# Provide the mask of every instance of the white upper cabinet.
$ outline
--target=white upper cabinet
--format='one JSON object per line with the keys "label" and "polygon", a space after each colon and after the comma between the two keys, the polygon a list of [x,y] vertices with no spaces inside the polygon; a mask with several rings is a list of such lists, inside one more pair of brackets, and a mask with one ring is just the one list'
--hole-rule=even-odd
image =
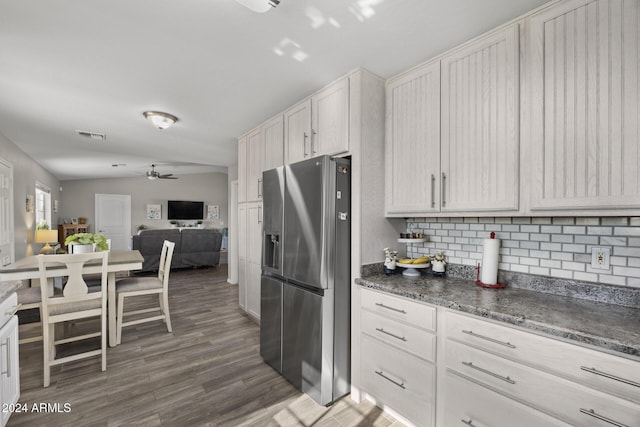
{"label": "white upper cabinet", "polygon": [[263,159],[262,155],[263,143],[263,135],[262,128],[258,128],[247,134],[247,163],[246,180],[247,186],[246,191],[247,197],[247,201],[254,201],[261,200],[262,196],[262,163]]}
{"label": "white upper cabinet", "polygon": [[514,24],[475,41],[442,57],[441,62],[442,101],[441,108],[441,211],[483,211],[518,210],[519,202],[519,34],[518,25]]}
{"label": "white upper cabinet", "polygon": [[436,61],[422,66],[388,82],[386,90],[386,176],[385,207],[387,215],[440,212],[440,187],[437,183],[440,175],[440,63]]}
{"label": "white upper cabinet", "polygon": [[263,125],[263,138],[264,142],[263,151],[263,159],[262,170],[265,171],[284,165],[284,119],[282,114],[272,119]]}
{"label": "white upper cabinet", "polygon": [[533,163],[531,174],[531,211],[561,210],[579,213],[584,210],[640,208],[639,93],[639,42],[640,2],[636,0],[574,0],[563,2],[527,19],[527,75],[530,80],[531,113],[530,146]]}
{"label": "white upper cabinet", "polygon": [[247,185],[247,140],[246,136],[238,138],[238,202],[247,202],[247,191],[246,193]]}
{"label": "white upper cabinet", "polygon": [[285,149],[284,160],[287,165],[310,157],[311,125],[311,99],[306,99],[292,107],[284,113],[284,127]]}
{"label": "white upper cabinet", "polygon": [[311,108],[312,116],[311,157],[322,155],[332,155],[349,151],[349,78],[344,78],[327,87],[311,97],[312,106]]}
{"label": "white upper cabinet", "polygon": [[308,98],[293,106],[284,113],[284,163],[288,164],[309,158],[324,155],[333,155],[347,152],[349,148],[349,78],[345,77],[335,82]]}

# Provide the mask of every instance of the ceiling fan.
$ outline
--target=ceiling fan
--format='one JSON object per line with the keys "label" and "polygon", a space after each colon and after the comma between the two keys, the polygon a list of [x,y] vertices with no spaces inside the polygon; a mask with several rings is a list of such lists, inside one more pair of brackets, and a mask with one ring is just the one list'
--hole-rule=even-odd
{"label": "ceiling fan", "polygon": [[147,179],[151,180],[160,179],[178,179],[178,177],[174,177],[173,174],[161,174],[155,170],[155,164],[152,164],[152,166],[151,170],[146,172],[146,175]]}

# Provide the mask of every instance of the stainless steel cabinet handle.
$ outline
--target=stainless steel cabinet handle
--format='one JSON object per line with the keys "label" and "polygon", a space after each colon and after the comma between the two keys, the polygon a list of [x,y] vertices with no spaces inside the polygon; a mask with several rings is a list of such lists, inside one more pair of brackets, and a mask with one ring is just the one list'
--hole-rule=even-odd
{"label": "stainless steel cabinet handle", "polygon": [[505,377],[475,365],[474,366],[472,362],[460,362],[464,365],[494,377],[504,381],[510,384],[515,384],[515,381],[509,378],[510,377]]}
{"label": "stainless steel cabinet handle", "polygon": [[10,337],[7,337],[2,345],[2,346],[6,346],[6,365],[7,367],[6,372],[1,372],[0,375],[2,375],[6,374],[7,378],[11,378],[11,358]]}
{"label": "stainless steel cabinet handle", "polygon": [[317,136],[317,131],[313,129],[312,128],[311,146],[311,151],[312,155],[314,155],[318,152],[315,149],[314,140],[316,140],[317,139],[316,134]]}
{"label": "stainless steel cabinet handle", "polygon": [[588,409],[580,408],[580,412],[595,418],[613,425],[619,427],[630,427],[625,424],[620,423],[606,417],[597,413],[592,409],[586,410]]}
{"label": "stainless steel cabinet handle", "polygon": [[474,331],[468,330],[462,330],[463,333],[482,339],[495,343],[514,349],[517,347],[513,345],[511,343],[498,340],[482,335],[472,332]]}
{"label": "stainless steel cabinet handle", "polygon": [[466,425],[470,426],[475,427],[475,426],[472,421],[472,419],[467,420],[461,419],[461,422]]}
{"label": "stainless steel cabinet handle", "polygon": [[442,180],[441,185],[442,186],[441,193],[442,206],[444,207],[446,206],[445,191],[446,175],[443,171],[441,175],[442,176]]}
{"label": "stainless steel cabinet handle", "polygon": [[402,341],[407,341],[405,337],[401,337],[399,336],[384,330],[383,328],[376,328],[376,330],[380,332],[385,334]]}
{"label": "stainless steel cabinet handle", "polygon": [[630,385],[637,387],[640,387],[640,383],[634,382],[634,381],[623,378],[610,374],[600,371],[594,368],[589,368],[584,366],[580,366],[581,370],[595,374],[601,376],[617,381]]}
{"label": "stainless steel cabinet handle", "polygon": [[258,198],[262,198],[262,179],[260,178],[259,177],[257,181],[258,187]]}
{"label": "stainless steel cabinet handle", "polygon": [[305,131],[303,134],[303,143],[304,157],[306,157],[308,156],[307,149],[307,142],[306,142],[309,136]]}
{"label": "stainless steel cabinet handle", "polygon": [[257,221],[259,224],[262,223],[262,207],[259,206],[258,209],[258,217]]}
{"label": "stainless steel cabinet handle", "polygon": [[434,174],[431,174],[431,207],[434,208],[435,208],[435,200],[434,196],[435,192],[435,178]]}
{"label": "stainless steel cabinet handle", "polygon": [[406,314],[406,311],[402,309],[397,309],[386,305],[382,303],[376,303],[375,302],[376,306],[397,312],[404,314]]}
{"label": "stainless steel cabinet handle", "polygon": [[404,387],[404,382],[400,383],[399,383],[385,375],[384,375],[383,371],[374,371],[375,373],[388,381],[399,387],[403,389],[406,389],[405,385]]}

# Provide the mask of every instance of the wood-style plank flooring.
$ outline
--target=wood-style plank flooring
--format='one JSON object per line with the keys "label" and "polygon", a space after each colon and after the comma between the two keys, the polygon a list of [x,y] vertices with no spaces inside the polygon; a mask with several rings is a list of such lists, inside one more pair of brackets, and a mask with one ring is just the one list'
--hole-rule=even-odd
{"label": "wood-style plank flooring", "polygon": [[[42,388],[42,343],[23,344],[20,348],[21,403],[29,409],[27,413],[13,413],[7,426],[308,426],[395,426],[400,424],[367,401],[357,404],[347,397],[328,408],[322,407],[297,390],[262,361],[259,355],[259,328],[237,306],[237,286],[227,284],[226,264],[214,269],[181,270],[171,272],[169,298],[174,333],[168,333],[162,321],[124,328],[121,346],[107,349],[108,370],[101,373],[98,357],[70,363],[53,368],[50,387]],[[32,412],[34,404],[49,404],[49,412]],[[59,412],[51,411],[59,403]]]}

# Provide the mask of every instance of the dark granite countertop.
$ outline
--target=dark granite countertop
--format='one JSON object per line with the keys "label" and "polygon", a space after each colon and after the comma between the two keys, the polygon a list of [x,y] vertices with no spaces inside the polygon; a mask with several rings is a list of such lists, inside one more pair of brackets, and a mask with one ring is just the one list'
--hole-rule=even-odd
{"label": "dark granite countertop", "polygon": [[399,274],[389,276],[379,274],[356,279],[356,283],[363,287],[374,289],[494,320],[500,321],[535,331],[635,356],[640,356],[640,309],[515,288],[495,289],[487,289],[476,286],[473,280],[445,277],[437,277],[429,274],[414,278],[407,277]]}

